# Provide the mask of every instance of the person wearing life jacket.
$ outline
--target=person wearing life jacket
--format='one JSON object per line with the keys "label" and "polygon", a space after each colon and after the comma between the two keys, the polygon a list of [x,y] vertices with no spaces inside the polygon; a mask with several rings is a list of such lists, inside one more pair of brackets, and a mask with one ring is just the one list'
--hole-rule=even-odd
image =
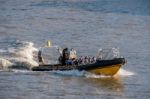
{"label": "person wearing life jacket", "polygon": [[76,49],[75,51],[72,47],[69,55],[69,59],[73,60],[71,59],[77,59]]}

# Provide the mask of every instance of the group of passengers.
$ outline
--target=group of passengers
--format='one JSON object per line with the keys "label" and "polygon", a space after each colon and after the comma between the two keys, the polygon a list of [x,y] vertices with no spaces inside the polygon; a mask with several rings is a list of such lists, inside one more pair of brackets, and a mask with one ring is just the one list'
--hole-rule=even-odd
{"label": "group of passengers", "polygon": [[84,64],[95,63],[96,62],[96,58],[94,57],[85,56],[81,56],[80,58],[79,56],[78,63],[80,64]]}
{"label": "group of passengers", "polygon": [[94,57],[84,56],[80,56],[82,57],[77,58],[77,54],[75,50],[72,48],[71,49],[69,52],[68,48],[66,48],[64,49],[63,50],[60,57],[59,58],[59,62],[63,64],[61,65],[77,65],[84,64],[95,63],[96,62],[96,58]]}

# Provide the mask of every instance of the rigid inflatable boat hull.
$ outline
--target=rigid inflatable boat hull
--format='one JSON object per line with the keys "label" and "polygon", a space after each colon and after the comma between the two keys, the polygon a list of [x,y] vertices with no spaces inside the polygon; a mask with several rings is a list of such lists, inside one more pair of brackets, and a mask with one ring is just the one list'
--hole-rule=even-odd
{"label": "rigid inflatable boat hull", "polygon": [[108,75],[112,76],[116,74],[121,67],[122,66],[124,65],[125,61],[125,59],[123,58],[116,58],[118,59],[108,60],[102,60],[98,61],[95,63],[91,64],[79,65],[75,65],[63,66],[60,64],[50,65],[50,64],[34,67],[31,69],[34,71],[53,71],[57,70],[62,71],[75,70],[84,71],[82,70],[87,71],[95,74],[102,75]]}

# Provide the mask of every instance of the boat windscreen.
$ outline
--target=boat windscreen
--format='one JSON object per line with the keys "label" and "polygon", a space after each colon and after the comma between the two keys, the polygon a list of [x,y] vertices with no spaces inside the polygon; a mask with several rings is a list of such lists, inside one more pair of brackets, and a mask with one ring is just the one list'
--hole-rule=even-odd
{"label": "boat windscreen", "polygon": [[120,52],[118,48],[104,49],[101,48],[98,50],[97,59],[102,60],[110,60],[115,58],[119,58],[120,56]]}
{"label": "boat windscreen", "polygon": [[60,55],[60,54],[57,47],[45,47],[41,49],[43,50],[42,51],[41,56],[43,57],[45,65],[46,64],[57,64],[58,63],[58,59]]}

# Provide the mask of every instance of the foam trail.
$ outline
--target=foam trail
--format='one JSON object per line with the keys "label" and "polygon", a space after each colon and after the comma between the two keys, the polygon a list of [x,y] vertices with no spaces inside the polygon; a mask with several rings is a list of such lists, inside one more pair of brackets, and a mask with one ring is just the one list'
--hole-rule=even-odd
{"label": "foam trail", "polygon": [[17,73],[35,73],[33,71],[25,70],[12,69],[11,71]]}
{"label": "foam trail", "polygon": [[38,49],[34,47],[34,43],[30,42],[21,41],[17,40],[9,40],[5,41],[5,40],[1,43],[3,44],[3,48],[1,49],[0,50],[0,68],[2,69],[10,67],[9,68],[17,67],[22,68],[20,67],[25,68],[31,69],[30,68],[33,66],[38,66],[38,64],[35,60],[34,55],[35,57],[35,52],[39,51],[37,50]]}
{"label": "foam trail", "polygon": [[19,47],[13,51],[14,50],[10,50],[15,54],[16,57],[14,57],[10,58],[11,61],[17,65],[27,66],[25,67],[29,68],[30,68],[30,67],[38,65],[36,61],[34,61],[34,52],[38,50],[32,45],[35,45],[31,42],[23,42],[21,47]]}
{"label": "foam trail", "polygon": [[86,72],[85,75],[85,77],[90,78],[109,78],[113,76],[100,75],[98,75],[88,72]]}
{"label": "foam trail", "polygon": [[120,69],[117,74],[118,75],[125,76],[129,76],[136,75],[134,73],[123,69]]}
{"label": "foam trail", "polygon": [[81,77],[94,78],[108,78],[112,76],[99,75],[93,74],[89,72],[85,71],[72,70],[66,71],[61,71],[57,70],[59,71],[52,71],[50,72],[58,75],[67,76],[74,76]]}
{"label": "foam trail", "polygon": [[8,67],[13,65],[14,64],[10,62],[10,61],[6,59],[0,58],[0,68],[5,69],[9,68]]}
{"label": "foam trail", "polygon": [[67,71],[52,71],[52,73],[66,76],[84,76],[85,75],[85,71],[71,70]]}
{"label": "foam trail", "polygon": [[[94,74],[89,72],[86,72],[85,75],[85,77],[90,78],[109,78],[113,77],[113,76],[99,75]],[[114,75],[114,76],[118,75],[123,76],[129,76],[136,75],[134,73],[123,69],[120,69],[116,75]]]}

